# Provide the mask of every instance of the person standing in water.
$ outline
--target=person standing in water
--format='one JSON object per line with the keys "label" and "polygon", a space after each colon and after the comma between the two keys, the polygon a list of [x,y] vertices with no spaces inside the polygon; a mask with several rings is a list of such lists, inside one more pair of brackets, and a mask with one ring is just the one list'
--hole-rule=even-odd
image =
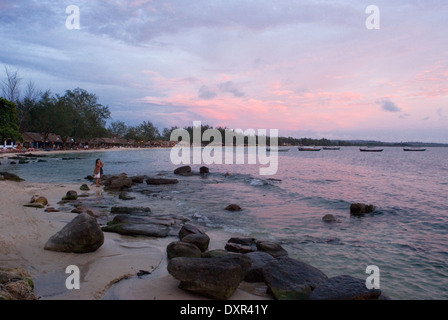
{"label": "person standing in water", "polygon": [[103,173],[103,169],[104,164],[100,159],[96,159],[94,173],[94,177],[96,180],[96,186],[99,187],[100,185]]}

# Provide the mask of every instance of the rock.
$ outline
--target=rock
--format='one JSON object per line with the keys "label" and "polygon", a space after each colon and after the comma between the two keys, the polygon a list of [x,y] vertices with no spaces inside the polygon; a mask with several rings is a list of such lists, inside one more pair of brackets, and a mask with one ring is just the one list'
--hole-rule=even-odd
{"label": "rock", "polygon": [[134,176],[132,177],[131,178],[132,182],[134,183],[138,183],[140,184],[144,182],[144,177],[142,176]]}
{"label": "rock", "polygon": [[229,239],[225,246],[225,250],[232,252],[241,253],[247,253],[257,251],[257,247],[255,241],[255,239],[251,238],[233,238]]}
{"label": "rock", "polygon": [[251,267],[248,272],[244,280],[248,282],[264,282],[263,267],[268,263],[275,260],[275,258],[269,254],[265,252],[258,251],[256,252],[250,252],[245,255],[251,259]]}
{"label": "rock", "polygon": [[189,234],[185,236],[184,236],[181,241],[184,242],[193,244],[197,247],[198,247],[201,252],[205,252],[208,248],[210,240],[210,238],[205,234]]}
{"label": "rock", "polygon": [[105,190],[114,191],[120,191],[131,187],[133,183],[132,179],[127,177],[125,174],[120,174],[122,175],[117,175],[109,177],[104,181]]}
{"label": "rock", "polygon": [[46,207],[43,204],[39,203],[29,203],[31,204],[26,204],[23,206],[28,207],[42,209]]}
{"label": "rock", "polygon": [[178,235],[181,241],[186,235],[191,234],[205,234],[205,232],[199,227],[190,223],[185,223],[180,230]]}
{"label": "rock", "polygon": [[381,294],[381,290],[377,289],[366,289],[365,280],[359,279],[346,275],[342,275],[328,279],[314,289],[309,298],[312,300],[377,300]]}
{"label": "rock", "polygon": [[190,258],[182,257],[174,258],[170,260],[167,267],[168,271],[172,276],[180,281],[179,288],[213,299],[223,300],[228,299],[232,296],[247,273],[250,267],[251,263],[249,258],[242,255],[231,254],[213,258]]}
{"label": "rock", "polygon": [[0,175],[0,181],[5,180],[5,179],[3,175]]}
{"label": "rock", "polygon": [[102,227],[103,232],[113,232],[124,235],[133,236],[161,237],[165,237],[169,235],[169,229],[164,226],[152,224],[132,224],[122,223],[112,224],[108,223],[107,225]]}
{"label": "rock", "polygon": [[192,170],[190,166],[184,166],[177,168],[174,170],[174,174],[181,175],[190,175]]}
{"label": "rock", "polygon": [[200,168],[200,174],[208,174],[209,172],[209,168],[204,166],[203,166],[201,167]]}
{"label": "rock", "polygon": [[141,215],[148,215],[151,213],[151,209],[148,207],[121,207],[113,206],[115,207],[111,207],[111,211],[109,211],[113,214],[122,214]]}
{"label": "rock", "polygon": [[64,252],[83,253],[94,252],[104,244],[104,235],[95,218],[86,213],[82,213],[76,217],[48,240],[45,245],[44,249],[53,251]]}
{"label": "rock", "polygon": [[20,269],[0,269],[0,300],[36,300],[37,298],[34,293],[34,284],[28,273],[24,269],[18,268]]}
{"label": "rock", "polygon": [[18,176],[17,175],[6,172],[0,172],[0,175],[3,176],[4,180],[19,182],[24,181],[24,179],[23,179]]}
{"label": "rock", "polygon": [[53,207],[49,207],[44,210],[46,212],[60,212],[60,210],[56,209]]}
{"label": "rock", "polygon": [[136,197],[128,196],[130,195],[126,192],[121,192],[119,195],[119,199],[124,200],[132,200],[136,199]]}
{"label": "rock", "polygon": [[67,191],[66,195],[62,198],[62,200],[69,201],[77,200],[78,196],[77,192],[75,191]]}
{"label": "rock", "polygon": [[120,223],[133,224],[149,224],[160,225],[169,227],[177,225],[183,222],[175,216],[157,216],[153,217],[147,216],[139,216],[123,214],[118,214],[114,218],[109,224],[116,224]]}
{"label": "rock", "polygon": [[331,214],[327,214],[321,219],[325,222],[335,222],[337,221],[335,217]]}
{"label": "rock", "polygon": [[176,179],[157,178],[148,178],[147,180],[146,178],[146,183],[152,185],[159,185],[172,184],[176,184],[180,182]]}
{"label": "rock", "polygon": [[36,195],[31,198],[30,203],[36,203],[41,204],[45,206],[46,205],[48,205],[48,200],[44,197]]}
{"label": "rock", "polygon": [[262,269],[265,282],[268,287],[268,291],[272,294],[275,299],[280,300],[303,300],[308,299],[313,290],[318,286],[326,281],[327,277],[323,272],[312,266],[299,260],[294,259],[284,256],[282,256],[273,261],[266,264]]}
{"label": "rock", "polygon": [[102,230],[106,232],[115,232],[123,235],[136,236],[165,237],[169,235],[171,227],[178,225],[181,221],[173,217],[160,217],[138,216],[123,214],[115,216],[113,220],[107,223],[107,225],[102,227]]}
{"label": "rock", "polygon": [[80,190],[85,191],[90,191],[90,189],[88,185],[87,184],[83,184],[80,188]]}
{"label": "rock", "polygon": [[225,210],[232,211],[241,211],[242,209],[239,205],[235,204],[232,204],[228,205],[225,209]]}
{"label": "rock", "polygon": [[85,207],[79,206],[77,207],[72,210],[71,209],[71,213],[75,213],[79,214],[85,211],[86,209]]}
{"label": "rock", "polygon": [[167,247],[167,253],[168,259],[171,259],[177,257],[185,257],[200,258],[202,253],[201,251],[195,244],[182,241],[174,241],[176,242],[171,242]]}
{"label": "rock", "polygon": [[275,258],[288,255],[288,253],[280,244],[270,241],[256,241],[256,245],[258,250],[269,254]]}
{"label": "rock", "polygon": [[203,258],[209,258],[218,257],[226,255],[232,254],[231,252],[221,249],[215,249],[213,250],[207,251],[202,253],[201,256]]}
{"label": "rock", "polygon": [[362,216],[366,213],[369,213],[374,211],[375,210],[375,206],[371,205],[372,204],[368,205],[361,203],[352,203],[350,207],[350,215],[357,216]]}

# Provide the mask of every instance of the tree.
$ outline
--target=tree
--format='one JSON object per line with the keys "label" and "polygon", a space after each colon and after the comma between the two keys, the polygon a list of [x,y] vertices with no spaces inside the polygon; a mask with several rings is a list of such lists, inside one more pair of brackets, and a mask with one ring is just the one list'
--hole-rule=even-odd
{"label": "tree", "polygon": [[109,125],[108,130],[110,133],[111,134],[119,137],[123,137],[127,134],[129,129],[127,125],[122,121],[114,121]]}
{"label": "tree", "polygon": [[30,129],[34,132],[40,133],[43,137],[44,143],[48,140],[50,133],[54,133],[59,125],[60,127],[60,115],[57,108],[58,100],[56,97],[52,96],[50,90],[48,90],[42,94],[41,98],[37,104],[30,112],[30,116],[31,120],[30,125]]}
{"label": "tree", "polygon": [[1,87],[3,96],[8,100],[14,103],[18,100],[20,93],[20,85],[21,79],[18,74],[18,71],[11,71],[5,66],[6,77],[7,78],[2,81],[2,83]]}
{"label": "tree", "polygon": [[162,139],[165,140],[169,141],[171,136],[171,134],[174,130],[179,129],[177,126],[173,126],[170,128],[164,128],[164,129],[161,136]]}
{"label": "tree", "polygon": [[139,125],[137,129],[143,141],[147,142],[147,141],[159,139],[160,138],[160,134],[158,129],[149,121],[142,121],[144,122],[140,125]]}
{"label": "tree", "polygon": [[28,81],[24,97],[22,99],[18,99],[17,106],[19,114],[20,122],[19,126],[22,133],[28,130],[30,125],[30,112],[33,108],[37,106],[39,97],[43,94],[36,89],[34,82],[30,80]]}
{"label": "tree", "polygon": [[73,129],[72,136],[81,139],[88,139],[98,137],[102,137],[107,135],[106,120],[110,118],[110,112],[107,106],[104,106],[98,103],[97,95],[89,93],[85,90],[78,88],[72,91],[68,89],[64,96],[61,98],[66,106],[73,112]]}
{"label": "tree", "polygon": [[23,141],[23,137],[21,135],[19,131],[19,120],[16,107],[14,103],[3,98],[0,98],[0,143],[7,139],[10,139],[14,141]]}

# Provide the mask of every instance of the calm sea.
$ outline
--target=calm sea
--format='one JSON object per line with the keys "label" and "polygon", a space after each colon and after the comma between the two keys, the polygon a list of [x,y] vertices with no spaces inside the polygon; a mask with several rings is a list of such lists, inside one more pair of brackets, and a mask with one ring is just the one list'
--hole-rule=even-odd
{"label": "calm sea", "polygon": [[[181,182],[174,186],[157,188],[175,202],[176,214],[184,214],[206,229],[219,229],[234,235],[277,241],[294,257],[307,262],[325,272],[329,277],[344,274],[364,279],[369,276],[365,273],[367,265],[377,265],[380,270],[380,285],[383,292],[394,299],[448,299],[448,148],[429,148],[424,152],[404,152],[402,148],[386,148],[380,153],[362,153],[358,148],[347,147],[337,151],[301,152],[292,146],[289,151],[278,153],[278,172],[272,176],[259,176],[260,165],[206,165],[211,169],[208,176],[177,177]],[[170,149],[143,149],[135,151],[80,153],[47,156],[45,162],[11,165],[4,159],[0,170],[15,173],[29,181],[56,183],[85,183],[84,177],[92,173],[96,157],[105,161],[105,174],[119,174],[138,175],[174,177],[173,170],[178,166],[170,162]],[[360,218],[349,216],[349,206],[354,202],[373,204],[377,207],[375,212]],[[236,203],[244,209],[240,212],[228,212],[223,208],[231,203]],[[332,214],[339,220],[335,223],[324,223],[321,218],[326,214]],[[200,165],[192,165],[193,171],[199,171]],[[145,203],[145,198],[139,198],[139,205]]]}

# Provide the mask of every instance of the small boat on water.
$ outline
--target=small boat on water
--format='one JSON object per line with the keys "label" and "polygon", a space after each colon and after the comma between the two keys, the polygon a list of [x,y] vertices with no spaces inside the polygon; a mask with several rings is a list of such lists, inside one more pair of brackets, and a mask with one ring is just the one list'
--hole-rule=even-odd
{"label": "small boat on water", "polygon": [[403,151],[426,151],[426,149],[425,148],[413,147],[405,147],[404,146]]}
{"label": "small boat on water", "polygon": [[327,146],[323,147],[323,150],[340,150],[340,147],[334,146]]}
{"label": "small boat on water", "polygon": [[271,150],[271,148],[267,148],[267,150],[268,152],[273,151],[282,152],[286,152],[290,150],[291,149],[283,149]]}
{"label": "small boat on water", "polygon": [[299,149],[297,150],[302,151],[319,151],[322,149],[317,147],[311,146],[301,146],[297,148]]}
{"label": "small boat on water", "polygon": [[359,151],[364,152],[381,152],[385,149],[374,147],[363,147],[359,149],[361,150]]}

